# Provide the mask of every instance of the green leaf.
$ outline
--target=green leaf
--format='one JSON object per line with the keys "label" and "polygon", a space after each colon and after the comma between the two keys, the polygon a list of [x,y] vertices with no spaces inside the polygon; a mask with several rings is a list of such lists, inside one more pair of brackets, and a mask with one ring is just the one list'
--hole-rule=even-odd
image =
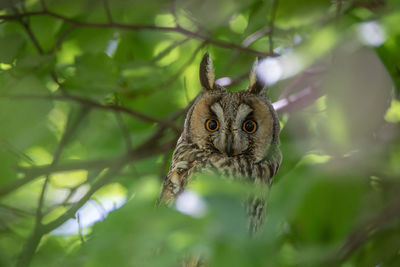
{"label": "green leaf", "polygon": [[105,53],[110,41],[113,40],[115,35],[116,35],[116,31],[112,29],[105,29],[99,32],[97,28],[78,28],[68,35],[68,41],[73,41],[75,45],[77,45],[82,52],[86,52],[92,54],[103,53],[101,52]]}
{"label": "green leaf", "polygon": [[13,33],[11,33],[0,37],[0,62],[2,63],[11,64],[17,56],[21,48],[25,41],[23,37],[21,35]]}
{"label": "green leaf", "polygon": [[49,92],[48,91],[43,83],[33,75],[29,75],[19,79],[9,78],[0,90],[0,94],[10,95],[10,97],[0,97],[0,125],[2,125],[2,129],[0,132],[0,139],[6,140],[12,144],[18,149],[22,151],[35,143],[43,136],[47,136],[49,133],[47,126],[48,121],[47,116],[52,107],[52,103],[48,100],[44,99],[40,100],[35,98],[30,99],[30,97],[16,98],[20,95],[30,95],[32,94],[43,95]]}
{"label": "green leaf", "polygon": [[[0,187],[4,186],[13,181],[17,178],[17,175],[15,171],[15,165],[16,167],[18,161],[16,160],[18,159],[16,153],[19,151],[13,151],[15,153],[12,153],[9,150],[14,149],[8,145],[10,144],[3,143],[4,141],[0,139],[0,160],[1,164],[0,173]],[[9,148],[7,152],[6,148]]]}
{"label": "green leaf", "polygon": [[43,51],[47,51],[54,46],[57,40],[55,37],[60,30],[63,23],[63,21],[55,18],[41,16],[39,17],[32,17],[30,21],[31,28],[34,35],[37,39],[39,43],[39,45]]}
{"label": "green leaf", "polygon": [[75,72],[66,80],[65,85],[66,88],[88,95],[94,95],[102,93],[109,93],[121,90],[120,89],[118,83],[118,67],[111,58],[104,53],[87,53],[80,56],[75,59]]}
{"label": "green leaf", "polygon": [[16,66],[15,70],[18,75],[24,76],[33,72],[31,71],[33,71],[39,76],[45,76],[49,74],[54,68],[55,62],[55,57],[52,55],[39,55],[33,54],[35,55],[27,55],[22,57],[16,62]]}

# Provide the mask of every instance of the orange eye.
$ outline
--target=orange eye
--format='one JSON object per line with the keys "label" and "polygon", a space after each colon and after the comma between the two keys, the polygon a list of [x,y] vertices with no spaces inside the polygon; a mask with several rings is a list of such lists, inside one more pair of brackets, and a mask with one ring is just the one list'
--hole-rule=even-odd
{"label": "orange eye", "polygon": [[208,119],[207,121],[206,119],[205,127],[208,131],[213,132],[217,131],[219,128],[219,124],[217,120],[213,119]]}
{"label": "orange eye", "polygon": [[244,122],[242,127],[243,131],[245,131],[247,133],[251,134],[255,132],[257,128],[257,125],[255,121],[252,120],[248,120]]}

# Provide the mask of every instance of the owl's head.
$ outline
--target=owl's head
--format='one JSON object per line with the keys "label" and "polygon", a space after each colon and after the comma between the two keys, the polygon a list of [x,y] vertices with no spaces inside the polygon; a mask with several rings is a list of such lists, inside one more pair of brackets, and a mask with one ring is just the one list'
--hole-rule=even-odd
{"label": "owl's head", "polygon": [[225,156],[230,157],[234,157],[240,155],[245,155],[250,156],[257,161],[265,158],[273,145],[279,144],[279,134],[280,128],[278,119],[275,111],[266,95],[262,92],[264,87],[257,77],[255,70],[256,65],[255,63],[250,75],[250,84],[248,88],[244,90],[235,92],[231,92],[215,83],[215,77],[212,62],[209,55],[205,54],[200,64],[200,82],[203,89],[188,112],[185,123],[185,127],[181,140],[197,145],[200,149],[209,150],[215,153],[220,153]]}

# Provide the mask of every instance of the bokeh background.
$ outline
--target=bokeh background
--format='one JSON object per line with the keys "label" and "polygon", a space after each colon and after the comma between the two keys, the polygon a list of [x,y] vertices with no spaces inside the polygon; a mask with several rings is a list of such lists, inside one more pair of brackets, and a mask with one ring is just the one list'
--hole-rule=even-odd
{"label": "bokeh background", "polygon": [[[400,74],[400,2],[385,0],[264,0],[244,1],[178,0],[172,1],[150,0],[2,0],[0,4],[0,266],[178,266],[191,255],[200,255],[211,266],[400,266],[400,142],[399,135],[400,107],[399,96]],[[156,207],[155,203],[189,104],[199,92],[198,66],[204,52],[209,52],[214,60],[217,82],[233,91],[248,87],[248,75],[255,58],[259,57],[258,74],[268,86],[268,92],[281,121],[281,147],[284,161],[270,191],[266,223],[262,234],[252,239],[247,233],[241,200],[253,187],[212,177],[199,177],[178,200],[174,208]]]}

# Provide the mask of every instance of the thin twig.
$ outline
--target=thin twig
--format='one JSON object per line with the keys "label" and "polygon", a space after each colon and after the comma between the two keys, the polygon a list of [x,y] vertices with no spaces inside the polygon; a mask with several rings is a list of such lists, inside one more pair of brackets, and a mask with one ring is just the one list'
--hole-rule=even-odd
{"label": "thin twig", "polygon": [[175,48],[182,45],[183,44],[192,39],[188,38],[184,38],[184,39],[177,41],[173,43],[166,48],[162,51],[155,57],[152,60],[152,62],[156,62],[163,58],[164,57]]}
{"label": "thin twig", "polygon": [[166,81],[151,88],[150,88],[143,92],[137,93],[133,95],[129,97],[146,96],[154,92],[160,88],[163,88],[168,87],[176,81],[181,75],[193,62],[195,58],[199,52],[206,44],[206,42],[203,42],[202,44],[198,46],[189,59],[181,66],[179,70]]}
{"label": "thin twig", "polygon": [[126,145],[126,147],[128,151],[132,149],[132,142],[130,136],[129,131],[124,122],[120,113],[121,112],[115,112],[115,116],[118,124],[124,137]]}
{"label": "thin twig", "polygon": [[[46,191],[49,181],[49,175],[47,175],[43,184],[39,199],[38,204],[38,206],[36,210],[35,223],[35,230],[33,231],[36,231],[36,228],[40,226],[42,219],[43,215],[42,214],[42,210],[44,203],[44,199]],[[55,162],[54,159],[53,162]]]}
{"label": "thin twig", "polygon": [[287,86],[279,97],[279,100],[286,98],[295,91],[296,87],[301,83],[307,78],[314,75],[318,75],[323,73],[327,70],[325,68],[321,67],[314,67],[316,68],[311,68],[304,71],[299,75],[293,79],[289,85]]}
{"label": "thin twig", "polygon": [[17,214],[21,216],[35,216],[36,214],[36,213],[24,210],[21,209],[16,207],[10,206],[0,203],[0,208],[7,210],[15,214]]}
{"label": "thin twig", "polygon": [[110,181],[120,170],[127,162],[123,161],[118,163],[114,166],[102,177],[95,183],[94,183],[90,189],[79,201],[75,203],[63,214],[56,219],[46,224],[38,226],[33,233],[28,239],[23,249],[17,262],[16,267],[21,267],[28,266],[32,259],[36,249],[42,237],[46,234],[59,227],[69,219],[74,218],[76,213],[90,198],[98,189],[110,182]]}
{"label": "thin twig", "polygon": [[[29,24],[29,22],[24,21],[22,16],[18,19],[17,19],[24,28],[30,39],[40,55],[44,55],[44,51],[40,45],[39,41],[38,40],[33,33]],[[55,82],[59,85],[60,91],[65,94],[65,92],[61,86],[61,85],[58,80],[56,73],[53,69],[50,73],[50,75],[54,81]],[[18,15],[20,15],[19,11],[15,8],[14,7],[14,12]],[[49,52],[53,52],[52,48]],[[45,8],[45,12],[47,12],[46,10]],[[28,17],[27,17],[28,19],[30,18]]]}
{"label": "thin twig", "polygon": [[291,113],[299,110],[308,106],[313,103],[320,97],[324,94],[323,93],[319,85],[315,84],[316,85],[311,85],[305,88],[297,93],[291,95],[286,98],[281,99],[277,101],[272,104],[275,109],[279,113]]}
{"label": "thin twig", "polygon": [[267,26],[260,29],[246,37],[243,41],[242,44],[244,47],[248,47],[257,40],[264,36],[270,32],[270,26]]}
{"label": "thin twig", "polygon": [[156,146],[157,141],[163,136],[163,132],[166,128],[161,127],[158,131],[143,144],[125,154],[119,156],[106,159],[101,159],[84,161],[78,160],[60,165],[47,165],[36,167],[25,167],[17,166],[16,170],[25,174],[26,175],[23,179],[19,179],[8,185],[0,188],[0,196],[6,195],[12,192],[31,181],[37,177],[43,175],[47,175],[51,173],[85,169],[87,170],[108,168],[122,161],[129,160],[127,161],[141,160],[169,151],[176,143],[178,136],[177,136],[172,140]]}
{"label": "thin twig", "polygon": [[167,32],[174,32],[182,34],[188,37],[194,38],[213,45],[233,50],[249,53],[260,56],[275,56],[272,54],[255,50],[248,47],[244,47],[241,45],[226,41],[212,39],[199,33],[188,30],[179,26],[171,27],[160,26],[139,24],[127,24],[112,22],[114,23],[98,23],[84,22],[73,19],[67,17],[47,10],[32,12],[27,12],[19,14],[7,15],[0,15],[0,19],[7,20],[18,20],[24,17],[39,16],[48,16],[56,18],[77,26],[83,27],[102,28],[114,28],[124,30],[131,30],[135,31],[146,30],[158,31]]}
{"label": "thin twig", "polygon": [[83,238],[82,226],[80,220],[80,214],[78,211],[76,216],[77,218],[78,230],[78,234],[80,238],[82,244],[85,243],[84,236]]}
{"label": "thin twig", "polygon": [[2,94],[0,98],[3,97],[13,99],[13,98],[18,99],[18,98],[25,99],[23,98],[30,99],[36,99],[60,101],[73,101],[90,107],[99,109],[115,111],[124,113],[132,116],[144,121],[152,123],[156,123],[173,129],[179,132],[180,128],[171,122],[151,117],[151,116],[135,111],[129,108],[124,107],[116,105],[104,105],[89,99],[84,98],[76,96],[68,95],[46,95],[24,94],[16,95],[8,94],[10,95]]}
{"label": "thin twig", "polygon": [[49,53],[53,53],[58,49],[60,49],[62,44],[69,34],[73,32],[72,31],[76,29],[78,27],[75,25],[71,25],[69,28],[64,31],[56,41],[52,48],[50,49]]}
{"label": "thin twig", "polygon": [[[65,146],[75,131],[82,120],[86,115],[89,109],[85,106],[80,112],[80,113],[76,120],[73,122],[72,114],[70,113],[65,129],[64,133],[58,145],[54,154],[53,159],[50,166],[55,166],[58,161],[62,151]],[[50,177],[49,173],[46,177],[42,188],[36,213],[36,226],[39,226],[41,224],[42,216],[42,210],[44,203],[44,199],[46,191]]]}
{"label": "thin twig", "polygon": [[[35,226],[31,235],[27,240],[20,254],[16,265],[17,267],[30,265],[29,264],[42,237],[46,232],[44,231],[44,227],[42,223],[42,216],[43,218],[42,209],[44,204],[44,200],[47,187],[48,183],[49,183],[50,175],[48,174],[45,179],[40,195],[37,209],[36,210]],[[68,120],[66,124],[66,128],[62,137],[57,147],[52,160],[51,166],[54,166],[57,162],[60,156],[63,149],[78,126],[89,109],[85,107],[82,110],[80,116],[73,122],[71,112]]]}
{"label": "thin twig", "polygon": [[108,0],[103,0],[104,8],[105,9],[108,21],[108,22],[112,24],[113,23],[112,14],[111,16],[111,11],[110,9]]}
{"label": "thin twig", "polygon": [[68,194],[62,202],[54,205],[44,212],[44,214],[48,214],[49,213],[55,209],[60,206],[66,206],[70,207],[73,203],[74,202],[70,202],[71,198],[72,198],[79,188],[81,188],[84,184],[89,185],[105,168],[101,168],[103,169],[98,169],[90,171],[88,174],[86,181],[70,189]]}
{"label": "thin twig", "polygon": [[16,157],[25,162],[29,164],[33,164],[34,162],[32,158],[28,155],[22,151],[21,151],[15,147],[7,141],[3,140],[0,139],[0,148],[2,148],[14,155]]}
{"label": "thin twig", "polygon": [[102,177],[92,185],[88,192],[77,202],[72,205],[66,212],[56,219],[44,225],[43,226],[43,230],[46,234],[59,227],[70,218],[74,218],[76,213],[90,198],[96,191],[102,187],[110,182],[128,162],[126,159],[125,161],[119,162],[114,166]]}
{"label": "thin twig", "polygon": [[37,39],[34,35],[30,27],[29,23],[23,21],[22,17],[18,20],[25,30],[33,44],[37,50],[41,55],[45,53],[44,52],[40,45],[38,40]]}

